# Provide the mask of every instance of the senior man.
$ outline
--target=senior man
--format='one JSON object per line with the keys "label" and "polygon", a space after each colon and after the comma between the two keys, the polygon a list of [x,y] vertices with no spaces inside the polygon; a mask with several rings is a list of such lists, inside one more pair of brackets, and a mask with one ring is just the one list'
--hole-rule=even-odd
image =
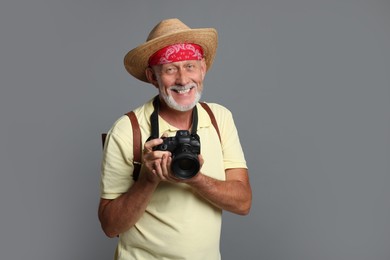
{"label": "senior man", "polygon": [[[108,133],[103,152],[101,182],[101,196],[98,213],[102,228],[108,237],[119,237],[114,259],[126,260],[131,259],[159,259],[216,260],[221,259],[220,248],[221,219],[223,209],[243,216],[250,212],[252,195],[245,158],[231,112],[223,106],[215,103],[207,103],[205,107],[200,101],[205,77],[213,62],[217,47],[217,31],[213,28],[202,28],[192,29],[177,19],[168,19],[160,22],[153,28],[145,42],[127,53],[124,60],[126,70],[137,79],[152,84],[159,93],[143,105],[133,110],[139,125],[143,148],[140,172],[135,176],[135,168],[133,142],[133,122],[126,116],[120,117],[113,125]],[[179,161],[180,152],[189,157]]]}

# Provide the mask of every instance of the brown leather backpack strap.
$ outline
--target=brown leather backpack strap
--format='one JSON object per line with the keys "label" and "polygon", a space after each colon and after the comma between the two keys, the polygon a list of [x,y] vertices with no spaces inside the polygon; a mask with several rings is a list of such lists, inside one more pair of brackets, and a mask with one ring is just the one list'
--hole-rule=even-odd
{"label": "brown leather backpack strap", "polygon": [[102,133],[101,136],[102,146],[104,150],[104,148],[105,142],[107,134],[108,133]]}
{"label": "brown leather backpack strap", "polygon": [[200,103],[202,106],[206,111],[208,113],[212,123],[214,127],[217,132],[220,142],[222,142],[221,139],[221,137],[217,122],[213,113],[211,109],[208,105],[207,103],[201,102]]}
{"label": "brown leather backpack strap", "polygon": [[131,122],[133,133],[133,165],[134,163],[133,179],[136,181],[138,178],[140,171],[142,162],[141,161],[141,152],[142,146],[141,139],[141,133],[139,124],[134,112],[132,111],[131,111],[126,114],[129,118]]}

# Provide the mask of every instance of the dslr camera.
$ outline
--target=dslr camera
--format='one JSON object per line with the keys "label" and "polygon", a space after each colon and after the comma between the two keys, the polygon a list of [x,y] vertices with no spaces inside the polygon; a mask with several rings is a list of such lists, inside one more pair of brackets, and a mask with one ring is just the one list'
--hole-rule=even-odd
{"label": "dslr camera", "polygon": [[200,153],[200,137],[196,134],[192,134],[186,130],[178,130],[175,137],[163,137],[163,143],[154,147],[153,150],[168,151],[172,153],[172,159],[171,168],[173,172],[174,176],[180,179],[188,179],[194,177],[198,173],[200,169],[200,165],[198,157]]}

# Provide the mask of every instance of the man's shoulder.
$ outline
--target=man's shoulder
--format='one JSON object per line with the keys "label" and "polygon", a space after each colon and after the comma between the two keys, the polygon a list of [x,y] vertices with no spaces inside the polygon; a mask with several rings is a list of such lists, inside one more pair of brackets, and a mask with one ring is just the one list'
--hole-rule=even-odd
{"label": "man's shoulder", "polygon": [[129,128],[131,128],[131,123],[127,114],[128,113],[132,111],[134,112],[139,123],[140,124],[144,123],[144,122],[149,120],[147,116],[148,115],[150,114],[153,109],[153,106],[150,101],[149,101],[145,103],[132,110],[125,112],[119,117],[117,119],[113,124],[111,128],[110,132],[113,133],[121,135],[124,133],[129,133]]}
{"label": "man's shoulder", "polygon": [[154,110],[153,103],[153,99],[151,99],[140,106],[134,109],[133,111],[135,114],[141,125],[142,123],[143,125],[144,121],[149,121],[150,116]]}
{"label": "man's shoulder", "polygon": [[131,125],[130,121],[126,115],[122,115],[113,123],[110,130],[109,129],[109,134],[119,135],[122,136],[123,134],[128,132],[129,127],[131,127]]}
{"label": "man's shoulder", "polygon": [[202,101],[202,102],[207,104],[210,108],[216,118],[218,118],[223,117],[227,115],[231,115],[231,111],[228,108],[221,104],[212,102],[208,102]]}

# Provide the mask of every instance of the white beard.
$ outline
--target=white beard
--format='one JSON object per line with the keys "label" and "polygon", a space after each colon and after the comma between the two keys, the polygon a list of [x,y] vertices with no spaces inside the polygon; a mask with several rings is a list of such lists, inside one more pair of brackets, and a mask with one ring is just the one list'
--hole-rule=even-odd
{"label": "white beard", "polygon": [[188,84],[190,85],[182,86],[173,86],[168,89],[171,90],[173,89],[178,90],[183,90],[188,89],[194,87],[196,92],[195,98],[193,102],[187,105],[181,105],[177,103],[171,95],[163,93],[159,88],[159,94],[160,96],[169,107],[175,110],[185,112],[183,111],[188,111],[194,108],[199,101],[201,97],[201,93],[197,91],[197,87],[193,84]]}

